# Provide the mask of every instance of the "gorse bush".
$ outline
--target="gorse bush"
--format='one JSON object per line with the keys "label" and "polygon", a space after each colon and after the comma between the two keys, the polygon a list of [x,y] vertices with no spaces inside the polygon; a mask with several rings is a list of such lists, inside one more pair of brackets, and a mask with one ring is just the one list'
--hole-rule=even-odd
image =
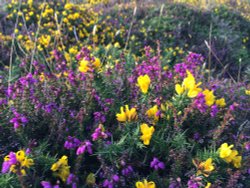
{"label": "gorse bush", "polygon": [[[210,69],[210,58],[195,52],[188,51],[188,40],[183,37],[188,34],[183,31],[182,24],[174,22],[170,15],[184,6],[177,5],[171,14],[162,12],[161,17],[155,16],[157,12],[151,11],[147,20],[144,11],[151,6],[145,8],[137,19],[136,9],[126,7],[121,11],[109,6],[108,2],[96,1],[78,4],[54,2],[50,3],[35,3],[31,0],[21,4],[14,0],[8,7],[7,18],[15,23],[11,38],[7,33],[0,35],[0,39],[4,41],[2,48],[10,47],[10,63],[3,62],[0,80],[0,127],[2,134],[0,141],[2,167],[0,177],[0,186],[5,187],[43,187],[47,188],[70,187],[135,187],[140,188],[153,187],[192,187],[246,187],[249,183],[249,152],[250,148],[249,133],[249,102],[250,88],[247,81],[237,82],[232,78],[217,76],[216,71]],[[234,35],[227,29],[232,26],[225,26],[225,35]],[[223,29],[218,27],[216,31],[221,37]],[[247,51],[248,37],[243,40]],[[199,36],[204,34],[200,31],[192,34]],[[122,15],[117,19],[113,18],[113,14]],[[199,48],[195,44],[192,39],[193,49]],[[157,26],[158,31],[147,27]],[[184,8],[188,13],[193,14],[190,9]],[[164,45],[164,40],[170,43]],[[109,14],[105,11],[110,10]]]}

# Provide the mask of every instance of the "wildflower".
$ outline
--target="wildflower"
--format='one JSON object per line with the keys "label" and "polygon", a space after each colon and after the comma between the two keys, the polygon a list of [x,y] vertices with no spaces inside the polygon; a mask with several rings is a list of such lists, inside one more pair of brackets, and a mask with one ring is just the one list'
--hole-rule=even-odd
{"label": "wildflower", "polygon": [[50,43],[51,39],[51,36],[49,35],[42,35],[38,40],[40,44],[44,46],[44,47],[48,47]]}
{"label": "wildflower", "polygon": [[134,171],[132,166],[130,165],[128,166],[122,170],[122,174],[123,176],[127,176],[131,175]]}
{"label": "wildflower", "polygon": [[104,139],[108,137],[108,135],[103,131],[105,131],[103,125],[101,124],[97,127],[99,128],[96,128],[94,132],[91,136],[93,141],[95,141],[99,139],[100,138],[104,138]]}
{"label": "wildflower", "polygon": [[114,45],[115,48],[120,48],[120,46],[119,42],[116,42]]}
{"label": "wildflower", "polygon": [[146,115],[150,118],[151,118],[155,121],[157,122],[159,119],[158,113],[159,109],[158,111],[158,107],[159,106],[155,105],[153,107],[148,110],[147,109]]}
{"label": "wildflower", "polygon": [[103,123],[107,120],[106,119],[105,115],[101,112],[95,112],[93,113],[95,122],[98,122]]}
{"label": "wildflower", "polygon": [[27,3],[29,6],[31,8],[33,4],[33,0],[28,0]]}
{"label": "wildflower", "polygon": [[193,177],[192,175],[188,181],[188,188],[198,188],[202,186],[202,182],[200,181],[202,181],[202,177],[197,176],[199,177],[197,177],[193,175]]}
{"label": "wildflower", "polygon": [[99,58],[95,58],[95,62],[94,60],[93,64],[96,69],[100,68],[101,64],[101,62]]}
{"label": "wildflower", "polygon": [[227,146],[229,145],[227,143],[223,143],[220,147],[219,150],[220,158],[225,159],[231,155],[232,151],[231,147],[232,149],[234,145]]}
{"label": "wildflower", "polygon": [[215,102],[217,106],[221,107],[225,107],[226,105],[225,99],[223,98],[219,99],[218,98]]}
{"label": "wildflower", "polygon": [[80,72],[85,73],[89,70],[89,67],[88,66],[89,62],[85,60],[81,60],[80,63],[80,65],[78,69]]}
{"label": "wildflower", "polygon": [[44,188],[60,188],[59,185],[53,185],[49,182],[45,181],[42,181],[41,184],[43,187]]}
{"label": "wildflower", "polygon": [[76,188],[77,187],[77,183],[79,180],[77,176],[73,174],[69,174],[69,175],[67,179],[67,185],[71,185],[73,187],[71,188]]}
{"label": "wildflower", "polygon": [[206,103],[205,100],[205,96],[201,91],[197,96],[194,101],[194,105],[196,109],[197,108],[201,113],[205,113],[207,109],[207,105],[204,103]]}
{"label": "wildflower", "polygon": [[119,182],[120,179],[118,175],[114,174],[116,175],[113,175],[111,180],[106,179],[103,184],[103,187],[107,187],[110,188],[114,187],[114,184],[118,182]]}
{"label": "wildflower", "polygon": [[76,152],[77,155],[81,155],[81,154],[85,153],[86,149],[90,155],[91,154],[93,153],[92,150],[92,143],[88,140],[87,140],[81,144],[78,148]]}
{"label": "wildflower", "polygon": [[149,86],[151,81],[149,76],[147,74],[143,76],[139,76],[137,80],[138,85],[140,88],[142,92],[142,93],[146,94],[148,92]]}
{"label": "wildflower", "polygon": [[176,84],[175,87],[175,89],[178,95],[180,95],[184,93],[184,86],[183,88],[180,84]]}
{"label": "wildflower", "polygon": [[72,46],[69,50],[69,53],[73,55],[76,55],[78,52],[77,48],[73,47]]}
{"label": "wildflower", "polygon": [[124,112],[124,107],[121,107],[120,109],[121,113],[117,113],[116,116],[118,121],[123,122],[127,122],[125,121],[131,122],[132,120],[136,120],[138,118],[137,113],[135,108],[131,108],[130,110],[128,105],[125,105],[125,110]]}
{"label": "wildflower", "polygon": [[248,95],[250,95],[250,90],[245,90],[245,94]]}
{"label": "wildflower", "polygon": [[207,89],[203,91],[203,93],[205,96],[205,98],[207,106],[212,106],[213,105],[215,101],[215,97],[212,90],[210,91]]}
{"label": "wildflower", "polygon": [[193,160],[194,165],[197,167],[198,171],[197,170],[197,175],[203,174],[204,176],[208,177],[209,175],[214,169],[215,168],[212,162],[212,158],[208,158],[206,161],[199,163],[196,162],[198,161]]}
{"label": "wildflower", "polygon": [[234,167],[236,168],[240,168],[241,166],[241,164],[242,156],[240,156],[238,155],[238,151],[236,150],[232,150],[232,149],[234,145],[227,146],[229,145],[227,143],[223,143],[218,150],[219,152],[219,154],[220,158],[221,158],[228,163],[233,163]]}
{"label": "wildflower", "polygon": [[28,158],[26,155],[24,150],[21,150],[17,152],[16,153],[12,152],[4,158],[4,161],[2,167],[2,173],[6,173],[10,171],[11,172],[15,173],[19,175],[26,175],[26,173],[25,168],[29,168],[34,164],[33,160]]}
{"label": "wildflower", "polygon": [[218,109],[216,104],[215,104],[211,106],[211,112],[210,113],[211,117],[215,117],[217,114],[219,110]]}
{"label": "wildflower", "polygon": [[211,187],[211,183],[209,182],[208,182],[205,188],[210,188]]}
{"label": "wildflower", "polygon": [[156,186],[154,182],[152,181],[148,182],[145,178],[142,183],[141,181],[136,182],[136,188],[156,188]]}
{"label": "wildflower", "polygon": [[144,145],[149,145],[150,143],[151,138],[154,131],[155,130],[153,126],[149,127],[148,125],[144,123],[144,125],[143,123],[140,127],[142,135],[142,136],[139,138],[143,141]]}
{"label": "wildflower", "polygon": [[19,128],[21,124],[22,125],[24,126],[28,121],[28,120],[24,115],[20,114],[14,110],[13,114],[14,112],[15,117],[10,120],[10,123],[13,123],[14,127],[15,130]]}
{"label": "wildflower", "polygon": [[250,151],[250,142],[246,142],[244,145],[245,149],[248,151]]}
{"label": "wildflower", "polygon": [[73,149],[79,146],[80,144],[80,140],[71,136],[68,136],[66,142],[65,140],[64,147],[67,149]]}
{"label": "wildflower", "polygon": [[240,168],[241,166],[242,156],[235,156],[232,161],[233,164],[235,168]]}
{"label": "wildflower", "polygon": [[118,182],[120,180],[119,176],[115,174],[115,175],[112,176],[112,179],[116,182]]}
{"label": "wildflower", "polygon": [[105,179],[103,183],[103,187],[111,188],[115,187],[113,185],[113,182],[108,180],[109,179]]}
{"label": "wildflower", "polygon": [[57,162],[52,165],[51,170],[56,173],[54,174],[63,180],[61,181],[65,182],[67,179],[70,173],[69,168],[70,170],[70,166],[68,164],[68,157],[64,155],[64,156],[61,157]]}
{"label": "wildflower", "polygon": [[202,89],[198,87],[202,84],[201,83],[200,81],[197,85],[194,77],[188,70],[187,72],[187,77],[183,80],[182,85],[178,84],[175,85],[175,89],[178,95],[180,95],[184,93],[186,91],[187,91],[187,95],[189,98],[193,98],[197,96],[200,91],[201,93]]}
{"label": "wildflower", "polygon": [[39,75],[39,80],[42,82],[44,82],[45,78],[45,76],[43,72],[42,72],[40,76]]}
{"label": "wildflower", "polygon": [[150,167],[156,169],[154,170],[163,169],[161,170],[165,169],[165,164],[163,162],[159,161],[159,159],[155,157],[154,157],[150,164]]}

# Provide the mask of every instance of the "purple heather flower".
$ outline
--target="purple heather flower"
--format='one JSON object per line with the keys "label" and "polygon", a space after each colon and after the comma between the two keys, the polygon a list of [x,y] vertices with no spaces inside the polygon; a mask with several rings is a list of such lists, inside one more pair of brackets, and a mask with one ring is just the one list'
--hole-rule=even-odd
{"label": "purple heather flower", "polygon": [[188,188],[198,188],[202,185],[201,180],[202,182],[202,178],[200,177],[191,176],[188,182]]}
{"label": "purple heather flower", "polygon": [[19,66],[20,67],[25,67],[26,63],[25,61],[22,61]]}
{"label": "purple heather flower", "polygon": [[52,53],[52,54],[54,57],[56,61],[60,60],[60,54],[57,50],[53,50]]}
{"label": "purple heather flower", "polygon": [[211,90],[215,91],[219,86],[217,84],[213,84],[211,88]]}
{"label": "purple heather flower", "polygon": [[108,180],[107,178],[103,183],[103,187],[112,188],[113,188],[113,182]]}
{"label": "purple heather flower", "polygon": [[14,86],[12,85],[10,85],[7,90],[6,93],[7,97],[11,97],[13,93]]}
{"label": "purple heather flower", "polygon": [[53,185],[49,182],[45,181],[42,181],[41,184],[43,187],[44,188],[60,188],[59,185]]}
{"label": "purple heather flower", "polygon": [[205,96],[204,94],[200,92],[196,97],[194,101],[194,105],[196,109],[197,108],[201,113],[205,113],[207,109],[206,101],[205,100]]}
{"label": "purple heather flower", "polygon": [[105,115],[101,112],[94,112],[94,116],[95,122],[98,122],[103,123],[107,120],[106,119]]}
{"label": "purple heather flower", "polygon": [[211,106],[211,112],[210,113],[211,117],[215,117],[217,114],[219,110],[218,109],[216,104],[215,104]]}
{"label": "purple heather flower", "polygon": [[130,176],[134,171],[131,165],[128,166],[122,170],[122,175],[125,176]]}
{"label": "purple heather flower", "polygon": [[74,149],[79,146],[81,142],[80,141],[80,140],[74,137],[70,136],[68,136],[66,142],[65,140],[64,147],[67,149]]}
{"label": "purple heather flower", "polygon": [[90,154],[94,153],[92,151],[92,143],[91,142],[87,140],[88,141],[86,141],[82,144],[80,145],[82,146],[79,146],[76,152],[77,155],[81,155],[81,154],[85,153],[86,149],[89,154]]}
{"label": "purple heather flower", "polygon": [[71,70],[69,70],[68,73],[68,79],[71,85],[75,85],[76,83],[76,77],[75,73]]}
{"label": "purple heather flower", "polygon": [[21,126],[21,125],[25,125],[28,121],[28,120],[24,115],[20,114],[17,112],[15,111],[17,110],[13,110],[14,115],[15,115],[10,121],[10,123],[13,123],[14,127],[15,130]]}
{"label": "purple heather flower", "polygon": [[113,175],[112,179],[114,180],[112,181],[119,182],[120,179],[118,175],[114,174],[116,175]]}
{"label": "purple heather flower", "polygon": [[186,58],[185,61],[191,63],[195,64],[196,65],[201,65],[203,63],[204,59],[204,57],[200,54],[195,53],[191,52],[190,52]]}
{"label": "purple heather flower", "polygon": [[250,142],[246,142],[248,143],[245,143],[245,148],[248,152],[250,149]]}
{"label": "purple heather flower", "polygon": [[67,180],[67,185],[72,185],[72,188],[77,188],[77,183],[79,179],[78,178],[78,177],[71,173],[68,177]]}
{"label": "purple heather flower", "polygon": [[52,103],[47,104],[42,107],[42,108],[46,113],[50,113],[53,111],[51,110],[58,109],[55,103],[52,102]]}
{"label": "purple heather flower", "polygon": [[187,70],[191,72],[193,75],[195,71],[197,67],[197,66],[201,65],[203,63],[204,59],[202,55],[191,52],[192,53],[189,53],[187,57],[186,57],[184,62],[182,63],[177,64],[174,66],[175,70],[175,72],[180,73],[178,74],[182,77],[185,77],[186,76],[186,72]]}
{"label": "purple heather flower", "polygon": [[168,188],[180,188],[181,187],[179,182],[175,181],[174,181],[172,182],[171,182]]}
{"label": "purple heather flower", "polygon": [[232,112],[233,111],[235,110],[237,105],[235,104],[232,104],[232,106],[231,104],[229,108]]}
{"label": "purple heather flower", "polygon": [[6,99],[0,99],[0,106],[3,105],[7,105],[7,103],[8,103]]}
{"label": "purple heather flower", "polygon": [[92,139],[92,141],[95,141],[99,139],[100,138],[107,138],[108,136],[104,131],[103,133],[102,128],[100,125],[99,127],[95,129],[94,133],[91,135]]}
{"label": "purple heather flower", "polygon": [[188,70],[187,65],[184,63],[181,63],[177,64],[174,66],[175,72],[180,74],[181,77],[185,77],[186,75],[186,70]]}
{"label": "purple heather flower", "polygon": [[155,169],[156,170],[163,169],[161,170],[165,169],[165,164],[162,162],[157,159],[159,158],[154,157],[150,164],[150,167]]}

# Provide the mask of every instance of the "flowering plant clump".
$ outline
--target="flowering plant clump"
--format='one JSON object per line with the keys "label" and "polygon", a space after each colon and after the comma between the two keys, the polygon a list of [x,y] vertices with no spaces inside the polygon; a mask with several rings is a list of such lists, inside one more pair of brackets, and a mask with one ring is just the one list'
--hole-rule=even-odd
{"label": "flowering plant clump", "polygon": [[69,168],[71,167],[69,166],[68,165],[68,157],[66,156],[62,156],[57,162],[52,165],[51,170],[56,173],[54,174],[63,180],[61,181],[64,181],[65,182],[68,177],[70,173]]}
{"label": "flowering plant clump", "polygon": [[15,153],[14,152],[10,152],[4,159],[3,165],[2,168],[2,173],[12,172],[22,176],[26,175],[26,167],[27,169],[29,168],[33,165],[34,165],[33,159],[28,158],[25,153],[25,151],[21,150]]}
{"label": "flowering plant clump", "polygon": [[[243,63],[247,58],[246,51],[248,38],[244,36],[245,49],[241,51],[242,70],[236,77],[226,68],[220,69],[213,63],[214,59],[222,64],[213,47],[213,36],[210,40],[208,57],[205,50],[199,53],[196,46],[200,39],[194,40],[191,35],[185,38],[186,32],[181,26],[186,22],[176,22],[174,14],[181,6],[174,4],[163,6],[159,9],[160,13],[154,10],[156,5],[150,3],[145,7],[137,6],[133,9],[133,3],[115,4],[107,0],[87,1],[79,4],[66,1],[41,2],[29,0],[21,2],[14,0],[4,8],[7,20],[5,34],[0,34],[0,40],[10,61],[3,61],[0,71],[0,130],[2,134],[0,141],[0,160],[2,167],[0,178],[0,187],[40,187],[49,188],[72,187],[93,187],[180,188],[247,187],[249,183],[250,166],[249,155],[250,150],[249,129],[249,96],[250,87]],[[189,13],[184,11],[178,18]],[[10,34],[7,29],[12,23]],[[216,33],[211,25],[211,33]]]}

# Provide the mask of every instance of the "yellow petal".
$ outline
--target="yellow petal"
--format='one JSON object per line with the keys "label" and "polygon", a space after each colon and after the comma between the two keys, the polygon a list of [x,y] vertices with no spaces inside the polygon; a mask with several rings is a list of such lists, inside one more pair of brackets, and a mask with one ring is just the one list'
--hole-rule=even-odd
{"label": "yellow petal", "polygon": [[180,84],[176,84],[175,87],[175,89],[178,95],[180,95],[184,92],[184,88],[183,87],[182,88]]}
{"label": "yellow petal", "polygon": [[145,188],[145,187],[142,182],[136,182],[136,188]]}
{"label": "yellow petal", "polygon": [[152,182],[149,182],[147,188],[155,188],[156,187],[154,182],[150,181]]}

